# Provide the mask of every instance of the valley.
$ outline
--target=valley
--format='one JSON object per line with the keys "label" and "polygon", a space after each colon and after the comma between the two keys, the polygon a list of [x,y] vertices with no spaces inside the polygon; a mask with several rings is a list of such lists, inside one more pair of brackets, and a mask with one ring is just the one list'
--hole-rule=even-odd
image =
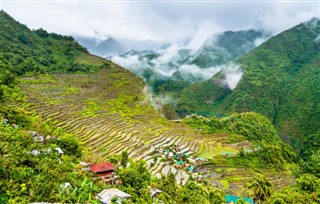
{"label": "valley", "polygon": [[[225,32],[220,38],[222,48],[202,47],[201,52],[191,57],[192,50],[183,48],[176,50],[179,56],[177,61],[168,60],[162,68],[173,67],[174,73],[168,78],[154,78],[151,68],[155,65],[153,59],[163,59],[149,52],[141,53],[146,60],[149,67],[140,67],[145,73],[135,73],[109,60],[91,54],[71,37],[48,32],[42,29],[32,30],[21,24],[4,12],[0,11],[0,67],[0,164],[0,203],[60,202],[65,203],[93,203],[102,202],[98,195],[113,188],[127,193],[127,203],[226,203],[234,195],[239,203],[245,198],[260,203],[318,203],[320,193],[318,140],[319,136],[319,88],[318,71],[319,47],[316,41],[320,23],[319,19],[312,19],[274,37],[258,46],[255,41],[265,35],[260,31]],[[210,64],[221,66],[214,76],[192,75],[192,84],[183,77],[190,76],[187,67],[201,72]],[[302,55],[289,53],[282,46],[289,45],[293,47],[300,44],[296,40],[302,32],[307,52]],[[111,166],[112,183],[92,167],[107,163]],[[176,98],[180,103],[171,104],[159,99],[163,94]],[[214,61],[215,56],[226,52],[227,59]],[[230,85],[227,80],[235,76],[237,82]],[[120,198],[116,196],[109,199],[111,203]],[[237,41],[239,50],[232,48]],[[157,86],[153,86],[148,79],[152,79]],[[173,115],[172,120],[167,119],[168,114]],[[158,191],[155,197],[153,191]]]}
{"label": "valley", "polygon": [[[112,65],[94,74],[55,74],[51,76],[25,77],[19,79],[22,89],[28,98],[30,111],[35,110],[45,122],[75,136],[88,150],[86,162],[101,162],[106,160],[111,156],[127,151],[130,158],[137,160],[145,160],[151,174],[161,179],[161,174],[168,174],[172,171],[175,175],[177,183],[185,183],[191,174],[182,169],[175,169],[169,161],[162,160],[161,154],[155,154],[155,148],[164,145],[175,145],[180,148],[180,151],[193,157],[201,157],[218,161],[222,154],[229,152],[236,155],[240,148],[251,149],[252,144],[247,141],[232,143],[228,140],[228,134],[202,134],[185,125],[175,122],[166,121],[152,108],[141,93],[143,84],[135,76],[128,72],[122,73],[122,68]],[[203,171],[201,165],[196,172],[205,172],[203,176],[211,185],[234,194],[240,194],[251,177],[263,173],[277,189],[292,184],[294,179],[288,172],[284,174],[279,171],[260,170],[258,171],[242,168],[223,166],[211,168],[205,166]],[[211,171],[217,173],[217,178],[210,178],[205,176]],[[125,81],[129,80],[141,85],[134,87]],[[109,77],[114,73],[118,73],[115,78]],[[119,97],[125,93],[125,98]],[[153,163],[155,155],[157,159]]]}

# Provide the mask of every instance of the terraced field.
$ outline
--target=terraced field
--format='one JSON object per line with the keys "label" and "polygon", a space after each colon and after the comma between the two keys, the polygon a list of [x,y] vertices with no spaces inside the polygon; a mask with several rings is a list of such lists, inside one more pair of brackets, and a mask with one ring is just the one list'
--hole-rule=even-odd
{"label": "terraced field", "polygon": [[232,194],[236,194],[246,196],[246,184],[255,176],[262,175],[266,176],[268,180],[272,183],[274,192],[286,186],[291,185],[295,183],[295,181],[292,175],[284,172],[280,173],[275,171],[265,170],[260,170],[259,172],[251,170],[251,169],[235,167],[217,166],[206,165],[199,167],[194,171],[199,172],[203,172],[203,177],[206,182],[211,185],[224,190]]}
{"label": "terraced field", "polygon": [[[144,89],[142,81],[131,73],[124,71],[119,67],[114,67],[109,69],[104,69],[97,73],[85,74],[57,74],[53,76],[25,77],[20,79],[20,85],[24,92],[27,96],[30,103],[29,110],[36,110],[39,115],[46,121],[50,122],[65,131],[73,134],[88,148],[91,153],[88,159],[91,162],[104,161],[108,156],[121,153],[124,150],[128,151],[130,157],[137,159],[145,159],[152,174],[157,176],[171,172],[175,174],[177,182],[184,184],[189,176],[183,169],[175,169],[166,162],[158,158],[154,165],[149,165],[153,159],[152,154],[155,150],[155,146],[160,146],[166,144],[170,145],[174,144],[181,148],[180,150],[191,155],[200,155],[211,159],[213,155],[219,155],[225,152],[230,152],[237,153],[240,147],[248,147],[252,144],[245,142],[238,144],[226,144],[227,136],[218,134],[214,135],[204,135],[199,133],[188,127],[176,122],[163,119],[150,105],[149,99],[142,92]],[[239,185],[243,184],[244,178]]]}
{"label": "terraced field", "polygon": [[[196,132],[192,129],[175,122],[170,122],[163,119],[160,116],[149,104],[141,93],[142,87],[134,87],[126,81],[132,80],[141,85],[141,80],[129,75],[129,79],[125,78],[121,72],[116,77],[112,78],[108,70],[103,70],[99,73],[93,74],[58,74],[53,77],[26,77],[21,79],[21,86],[27,96],[31,105],[29,110],[36,110],[39,115],[45,120],[75,135],[90,149],[96,160],[102,160],[111,155],[127,150],[130,156],[136,159],[150,159],[150,153],[154,151],[154,146],[166,144],[175,144],[189,154],[200,154],[204,150],[212,148],[218,143],[222,146],[220,138],[208,137]],[[159,163],[151,169],[154,173],[161,172],[163,164]],[[229,147],[236,152],[237,148]]]}

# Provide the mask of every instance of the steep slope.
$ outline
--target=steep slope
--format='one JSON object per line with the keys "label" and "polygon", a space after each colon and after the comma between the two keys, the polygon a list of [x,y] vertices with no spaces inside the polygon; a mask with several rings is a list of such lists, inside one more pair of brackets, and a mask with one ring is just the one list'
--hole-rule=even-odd
{"label": "steep slope", "polygon": [[[210,104],[206,104],[206,110],[212,109],[212,114],[218,114],[228,112],[233,112],[254,111],[262,114],[266,116],[275,124],[283,138],[298,147],[301,140],[298,138],[314,133],[320,129],[320,74],[319,70],[320,52],[319,42],[320,26],[320,20],[315,18],[307,22],[298,25],[273,37],[258,47],[239,59],[236,63],[240,64],[243,71],[242,79],[236,88],[222,99],[215,100]],[[216,82],[224,79],[223,78],[213,79],[205,83],[193,85],[195,87],[200,86],[199,90],[206,90],[206,87],[212,80]],[[191,110],[201,113],[204,107],[199,107],[198,111],[196,106]],[[183,98],[186,107],[192,99]],[[211,94],[219,96],[219,92],[215,92],[216,86]],[[203,91],[201,98],[206,98],[207,93]],[[189,96],[194,96],[192,89],[189,89]]]}
{"label": "steep slope", "polygon": [[[296,26],[286,31],[271,39],[244,57],[239,61],[244,70],[243,78],[228,100],[226,102],[225,109],[231,111],[244,111],[249,110],[258,112],[265,115],[277,126],[284,138],[288,134],[296,137],[300,137],[314,133],[320,129],[320,74],[319,70],[320,52],[320,47],[317,39],[320,33],[320,23],[319,19],[312,19],[309,21]],[[290,141],[295,143],[294,139]]]}

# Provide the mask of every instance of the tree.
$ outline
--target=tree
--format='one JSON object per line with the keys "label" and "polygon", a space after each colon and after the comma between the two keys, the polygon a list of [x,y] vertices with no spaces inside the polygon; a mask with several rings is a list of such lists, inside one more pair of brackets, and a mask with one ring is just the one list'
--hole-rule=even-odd
{"label": "tree", "polygon": [[307,161],[303,162],[302,163],[302,168],[305,173],[310,173],[320,178],[320,150],[314,152]]}
{"label": "tree", "polygon": [[178,185],[176,184],[175,175],[172,173],[171,173],[166,176],[162,175],[161,181],[160,184],[160,189],[168,194],[173,199],[175,199],[177,195],[178,191]]}
{"label": "tree", "polygon": [[129,167],[124,169],[120,169],[118,173],[119,176],[122,181],[124,186],[127,187],[131,187],[138,191],[143,188],[147,187],[147,186],[149,183],[151,178],[150,174],[146,168],[145,165],[145,161],[141,160],[143,161],[131,162]]}
{"label": "tree", "polygon": [[237,199],[236,204],[247,204],[247,202],[242,198],[238,200]]}
{"label": "tree", "polygon": [[297,178],[297,183],[300,188],[305,191],[313,192],[317,192],[315,191],[320,190],[320,180],[315,176],[311,174],[303,174],[298,180]]}
{"label": "tree", "polygon": [[305,138],[300,151],[300,155],[303,160],[306,161],[310,158],[313,153],[317,151],[320,145],[320,131],[315,134],[310,135]]}
{"label": "tree", "polygon": [[121,164],[125,169],[126,167],[128,162],[129,156],[127,151],[122,151],[121,156]]}
{"label": "tree", "polygon": [[260,176],[258,177],[254,177],[250,184],[249,184],[248,188],[254,190],[254,196],[257,201],[257,203],[261,203],[263,201],[267,198],[271,196],[271,190],[272,184],[265,178]]}
{"label": "tree", "polygon": [[184,185],[181,189],[179,197],[177,199],[178,203],[198,203],[209,204],[209,197],[207,192],[196,183],[194,182],[188,182],[188,183]]}

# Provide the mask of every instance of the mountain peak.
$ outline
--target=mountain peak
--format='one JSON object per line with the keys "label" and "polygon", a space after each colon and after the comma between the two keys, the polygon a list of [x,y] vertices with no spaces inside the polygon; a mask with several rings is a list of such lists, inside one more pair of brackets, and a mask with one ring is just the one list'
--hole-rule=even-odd
{"label": "mountain peak", "polygon": [[309,20],[304,22],[303,25],[308,26],[306,27],[310,27],[314,29],[315,29],[319,27],[320,27],[320,19],[316,17],[314,17]]}

